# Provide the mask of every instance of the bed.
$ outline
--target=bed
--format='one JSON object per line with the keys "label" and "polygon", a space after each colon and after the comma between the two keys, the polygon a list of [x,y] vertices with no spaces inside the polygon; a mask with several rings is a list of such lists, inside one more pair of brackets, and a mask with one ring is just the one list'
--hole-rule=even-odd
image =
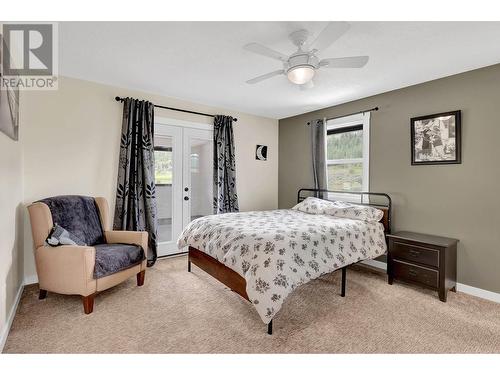
{"label": "bed", "polygon": [[[191,272],[191,264],[194,264],[252,303],[267,328],[268,334],[272,334],[272,319],[280,309],[286,297],[299,286],[330,272],[341,270],[341,297],[345,296],[347,266],[385,254],[387,250],[386,236],[391,231],[391,199],[386,193],[358,192],[342,192],[314,189],[299,189],[297,196],[297,205],[291,209],[234,213],[204,216],[193,221],[184,229],[178,240],[179,248],[188,247],[188,271]],[[336,200],[314,198],[330,196],[334,193]],[[357,198],[356,206],[351,204],[353,197]]]}

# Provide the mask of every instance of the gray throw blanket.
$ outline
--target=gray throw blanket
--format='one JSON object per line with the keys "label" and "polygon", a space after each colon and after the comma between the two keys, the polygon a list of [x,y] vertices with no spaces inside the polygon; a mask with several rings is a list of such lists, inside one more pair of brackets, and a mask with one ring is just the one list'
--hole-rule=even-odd
{"label": "gray throw blanket", "polygon": [[134,266],[142,262],[145,258],[144,252],[141,246],[128,244],[101,244],[94,246],[96,251],[94,274],[95,279],[101,278]]}
{"label": "gray throw blanket", "polygon": [[50,209],[55,226],[47,239],[47,243],[52,246],[67,245],[93,246],[96,250],[94,274],[94,278],[101,278],[131,267],[140,263],[145,259],[145,253],[141,246],[128,244],[109,244],[105,243],[105,238],[100,219],[99,213],[94,198],[82,196],[56,196],[39,201],[46,204]]}
{"label": "gray throw blanket", "polygon": [[78,238],[89,246],[105,243],[105,239],[97,206],[93,197],[69,195],[65,196],[57,196],[43,199],[39,201],[45,203],[49,208],[51,212],[53,223],[62,227],[70,233]]}

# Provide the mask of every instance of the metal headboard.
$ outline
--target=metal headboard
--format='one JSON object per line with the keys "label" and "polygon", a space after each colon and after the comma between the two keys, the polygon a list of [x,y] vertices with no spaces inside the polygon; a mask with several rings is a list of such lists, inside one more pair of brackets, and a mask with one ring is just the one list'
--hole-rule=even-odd
{"label": "metal headboard", "polygon": [[[319,193],[329,193],[349,195],[355,195],[360,196],[362,202],[352,202],[352,198],[349,200],[344,200],[347,202],[351,201],[351,203],[362,205],[387,208],[387,225],[386,234],[391,234],[392,201],[389,195],[385,193],[368,192],[350,191],[337,191],[322,189],[304,188],[298,189],[297,198],[297,203],[299,203],[305,199],[309,196],[316,196],[318,197],[323,195]],[[387,200],[387,204],[371,203],[364,203],[363,200],[364,196],[373,196],[382,197]],[[314,195],[303,196],[301,193],[305,193],[303,192],[314,193]],[[331,200],[327,198],[323,198],[321,199]]]}

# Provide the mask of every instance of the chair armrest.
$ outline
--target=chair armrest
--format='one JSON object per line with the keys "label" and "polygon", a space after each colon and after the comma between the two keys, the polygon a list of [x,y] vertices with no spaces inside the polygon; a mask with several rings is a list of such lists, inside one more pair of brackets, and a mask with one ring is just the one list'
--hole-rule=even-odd
{"label": "chair armrest", "polygon": [[64,245],[55,247],[45,246],[38,247],[35,251],[36,267],[39,280],[40,288],[46,290],[64,294],[77,294],[86,296],[95,292],[96,288],[96,281],[93,276],[95,261],[95,250],[93,247],[85,246]]}
{"label": "chair armrest", "polygon": [[107,243],[118,243],[133,244],[138,245],[142,247],[145,253],[146,258],[147,260],[148,244],[148,232],[144,231],[120,231],[114,230],[112,231],[105,231],[105,235]]}

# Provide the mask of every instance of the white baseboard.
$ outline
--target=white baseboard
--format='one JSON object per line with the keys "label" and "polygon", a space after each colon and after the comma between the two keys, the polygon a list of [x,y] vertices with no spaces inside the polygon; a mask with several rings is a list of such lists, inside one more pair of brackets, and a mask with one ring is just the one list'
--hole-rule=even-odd
{"label": "white baseboard", "polygon": [[368,259],[361,262],[361,263],[377,268],[386,271],[387,269],[387,264],[384,262],[379,261],[372,259]]}
{"label": "white baseboard", "polygon": [[[475,287],[457,282],[456,287],[457,291],[474,296],[495,302],[500,303],[500,293],[493,292]],[[387,270],[387,265],[386,263],[370,259],[362,262],[367,265],[378,268],[385,271]]]}
{"label": "white baseboard", "polygon": [[24,285],[37,284],[38,282],[38,278],[36,274],[35,275],[25,276],[24,281]]}
{"label": "white baseboard", "polygon": [[486,290],[478,288],[457,282],[456,286],[457,290],[457,291],[461,292],[478,297],[495,302],[500,303],[500,293],[493,292]]}
{"label": "white baseboard", "polygon": [[16,296],[14,304],[11,309],[8,316],[6,323],[2,330],[0,337],[0,353],[2,353],[12,324],[24,289],[24,284],[22,284],[19,288]]}

